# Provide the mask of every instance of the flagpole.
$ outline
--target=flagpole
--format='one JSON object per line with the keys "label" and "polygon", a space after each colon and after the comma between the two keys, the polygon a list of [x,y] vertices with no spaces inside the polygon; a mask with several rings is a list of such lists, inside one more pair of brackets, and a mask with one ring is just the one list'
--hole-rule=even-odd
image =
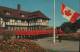
{"label": "flagpole", "polygon": [[53,32],[53,41],[55,45],[56,39],[55,28],[55,0],[54,1],[54,23],[53,27],[54,25]]}

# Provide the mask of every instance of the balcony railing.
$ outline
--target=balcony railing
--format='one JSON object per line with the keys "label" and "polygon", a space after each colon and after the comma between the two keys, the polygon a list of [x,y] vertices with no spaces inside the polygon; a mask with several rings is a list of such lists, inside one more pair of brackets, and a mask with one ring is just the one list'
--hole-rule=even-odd
{"label": "balcony railing", "polygon": [[21,26],[28,26],[28,23],[13,23],[7,22],[6,25],[10,25]]}

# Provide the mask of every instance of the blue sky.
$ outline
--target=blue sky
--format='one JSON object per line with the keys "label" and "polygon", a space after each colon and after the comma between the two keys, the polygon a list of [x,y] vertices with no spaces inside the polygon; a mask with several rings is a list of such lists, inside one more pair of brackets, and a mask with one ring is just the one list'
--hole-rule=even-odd
{"label": "blue sky", "polygon": [[53,6],[54,2],[53,1],[55,0],[0,0],[0,6],[4,6],[16,9],[16,5],[19,4],[21,4],[21,9],[25,11],[30,11],[31,12],[39,10],[43,12],[44,14],[50,18],[51,18],[50,22],[49,23],[50,26],[53,26],[53,8],[54,4]]}
{"label": "blue sky", "polygon": [[55,6],[56,12],[55,13],[56,15],[55,20],[55,24],[56,26],[60,26],[63,22],[67,22],[67,21],[62,15],[60,9],[61,4],[63,3],[67,6],[71,8],[75,11],[79,12],[80,14],[80,0],[56,0],[55,4],[56,2]]}

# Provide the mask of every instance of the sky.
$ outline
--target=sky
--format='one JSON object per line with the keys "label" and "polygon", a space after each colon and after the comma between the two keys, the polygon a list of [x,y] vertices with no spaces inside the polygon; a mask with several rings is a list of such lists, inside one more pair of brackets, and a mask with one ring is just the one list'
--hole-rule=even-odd
{"label": "sky", "polygon": [[18,7],[15,5],[20,4],[21,6],[21,10],[27,11],[31,12],[39,10],[52,20],[49,21],[49,26],[53,26],[53,17],[54,19],[53,12],[54,14],[53,10],[54,4],[54,0],[0,0],[0,6],[4,6],[16,9]]}
{"label": "sky", "polygon": [[55,3],[55,12],[56,10],[55,15],[55,25],[56,27],[59,26],[64,22],[68,22],[69,21],[62,16],[60,8],[62,3],[63,3],[68,7],[79,13],[80,13],[80,0],[56,0]]}

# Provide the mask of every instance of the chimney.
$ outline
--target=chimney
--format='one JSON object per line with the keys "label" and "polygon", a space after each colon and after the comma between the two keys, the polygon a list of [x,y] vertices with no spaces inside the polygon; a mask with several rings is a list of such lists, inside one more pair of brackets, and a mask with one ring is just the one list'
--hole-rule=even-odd
{"label": "chimney", "polygon": [[17,4],[17,10],[20,10],[21,7],[20,4]]}

